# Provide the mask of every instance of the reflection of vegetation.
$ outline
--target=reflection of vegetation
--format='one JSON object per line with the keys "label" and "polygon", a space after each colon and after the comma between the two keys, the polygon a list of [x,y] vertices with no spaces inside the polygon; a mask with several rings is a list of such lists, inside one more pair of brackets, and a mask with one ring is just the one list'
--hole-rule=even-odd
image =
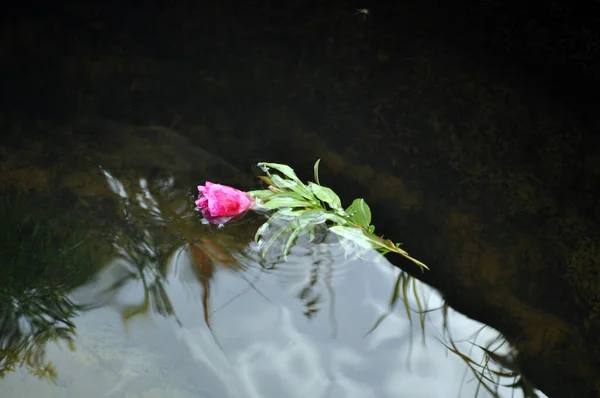
{"label": "reflection of vegetation", "polygon": [[197,220],[199,216],[193,209],[193,200],[189,196],[174,188],[174,178],[141,179],[137,182],[121,182],[105,171],[110,186],[128,197],[119,204],[121,215],[119,219],[121,224],[113,235],[113,241],[129,271],[106,290],[114,291],[134,280],[142,281],[144,289],[144,296],[140,303],[127,306],[121,309],[123,320],[127,322],[136,316],[149,314],[151,310],[163,316],[170,316],[179,321],[164,286],[171,271],[170,265],[183,251],[187,252],[192,273],[202,288],[202,301],[205,323],[210,327],[209,313],[210,283],[216,267],[221,266],[230,269],[239,269],[237,253],[246,246],[246,242],[235,238],[235,227],[230,228],[227,234],[209,230]]}
{"label": "reflection of vegetation", "polygon": [[63,342],[72,348],[75,335],[75,328],[72,319],[80,308],[66,296],[69,291],[85,282],[107,262],[111,249],[89,229],[84,218],[74,212],[62,212],[53,198],[42,198],[22,192],[3,191],[0,206],[0,265],[0,373],[0,377],[22,365],[36,376],[53,380],[56,376],[55,370],[45,358],[45,350],[48,342]]}
{"label": "reflection of vegetation", "polygon": [[409,295],[413,296],[417,305],[417,311],[422,331],[424,335],[424,321],[425,323],[424,314],[427,312],[422,304],[422,300],[419,295],[418,288],[418,281],[403,271],[400,271],[397,277],[392,293],[389,304],[389,311],[381,315],[367,334],[369,334],[377,328],[394,310],[399,300],[403,301],[405,311],[410,322],[412,323],[412,313],[413,311],[410,307]]}
{"label": "reflection of vegetation", "polygon": [[[475,398],[477,397],[482,389],[488,392],[492,397],[500,398],[499,391],[499,387],[503,385],[521,389],[525,398],[539,398],[533,385],[525,376],[519,367],[516,359],[518,354],[513,348],[509,349],[507,354],[499,354],[498,351],[507,348],[508,343],[504,337],[500,334],[482,346],[472,342],[476,340],[479,333],[488,326],[481,327],[474,335],[469,337],[468,342],[472,345],[468,353],[463,352],[457,345],[458,341],[452,337],[450,330],[448,315],[449,307],[445,303],[443,308],[444,322],[444,333],[448,340],[447,344],[442,342],[449,350],[463,360],[467,366],[466,373],[470,370],[478,383],[475,393]],[[481,349],[483,353],[483,359],[479,362],[472,359],[474,349]],[[509,384],[503,382],[503,381],[511,382]]]}
{"label": "reflection of vegetation", "polygon": [[203,293],[202,299],[205,323],[210,329],[209,310],[210,288],[210,281],[217,265],[230,269],[234,269],[239,268],[238,260],[224,247],[222,242],[204,238],[200,238],[195,241],[189,240],[187,244],[191,266],[194,274],[202,287]]}
{"label": "reflection of vegetation", "polygon": [[136,219],[130,219],[126,228],[117,231],[116,245],[129,270],[127,274],[109,287],[109,291],[116,291],[132,280],[141,280],[144,287],[144,298],[141,303],[127,306],[121,310],[122,317],[126,321],[137,315],[146,314],[151,308],[162,316],[175,316],[170,300],[166,294],[163,284],[168,275],[168,263],[174,252],[178,249],[178,245],[170,244],[161,239],[168,235],[163,233],[157,236],[156,229],[146,224],[144,229],[134,223]]}
{"label": "reflection of vegetation", "polygon": [[[30,372],[38,377],[54,380],[57,374],[52,364],[44,359],[47,342],[62,342],[67,344],[70,349],[74,349],[75,325],[70,321],[76,314],[78,308],[65,296],[57,293],[51,289],[40,289],[20,294],[14,305],[2,305],[2,318],[0,326],[0,336],[3,346],[0,350],[0,377],[4,377],[8,373],[14,371],[19,366],[24,366]],[[4,303],[9,303],[13,297],[6,297],[3,292],[0,298]]]}

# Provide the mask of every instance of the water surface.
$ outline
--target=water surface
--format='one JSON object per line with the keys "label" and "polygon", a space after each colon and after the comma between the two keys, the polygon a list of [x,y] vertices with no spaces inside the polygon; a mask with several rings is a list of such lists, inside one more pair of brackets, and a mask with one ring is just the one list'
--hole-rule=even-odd
{"label": "water surface", "polygon": [[[33,141],[3,160],[5,237],[3,260],[12,262],[2,273],[2,345],[7,358],[27,358],[23,343],[39,336],[32,346],[46,347],[45,356],[31,366],[13,366],[0,383],[2,397],[278,397],[450,397],[493,396],[479,386],[463,359],[446,349],[450,339],[477,363],[484,355],[472,343],[484,345],[497,338],[497,332],[450,310],[446,325],[439,294],[416,281],[420,303],[430,310],[420,325],[416,299],[411,293],[406,298],[413,312],[410,320],[401,302],[372,333],[368,333],[382,314],[387,312],[399,270],[375,253],[364,253],[361,257],[345,252],[335,236],[328,236],[316,244],[300,238],[285,262],[277,244],[266,258],[261,258],[259,247],[251,241],[254,231],[266,218],[255,213],[221,229],[203,225],[194,207],[195,186],[209,180],[248,189],[259,185],[250,172],[238,170],[207,151],[193,146],[176,132],[160,128],[139,128],[87,122],[74,128],[91,132],[88,138],[73,138],[68,129],[59,129],[52,138]],[[512,388],[498,387],[499,396],[523,396]],[[51,363],[49,374],[34,373],[46,363]],[[51,337],[39,338],[41,331]]]}

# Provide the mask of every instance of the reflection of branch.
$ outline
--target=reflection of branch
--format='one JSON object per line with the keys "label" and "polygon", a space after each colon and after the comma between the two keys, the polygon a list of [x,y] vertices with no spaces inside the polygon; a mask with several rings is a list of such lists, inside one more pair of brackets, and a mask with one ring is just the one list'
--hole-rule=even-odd
{"label": "reflection of branch", "polygon": [[70,349],[74,350],[75,326],[71,321],[79,308],[65,296],[56,294],[53,290],[41,290],[28,292],[19,297],[0,297],[0,302],[8,304],[0,309],[0,377],[4,377],[8,373],[14,371],[17,366],[25,366],[28,371],[38,377],[54,381],[57,374],[52,364],[45,359],[46,348],[47,342],[65,341]]}
{"label": "reflection of branch", "polygon": [[[412,317],[411,313],[415,311],[411,309],[409,303],[409,289],[412,289],[412,294],[415,299],[418,308],[415,312],[419,313],[419,319],[424,340],[425,338],[425,319],[424,317],[427,310],[423,308],[418,290],[417,280],[405,272],[403,271],[399,271],[389,303],[389,310],[380,316],[370,330],[365,334],[367,335],[371,334],[388,316],[392,314],[399,299],[402,299],[407,316],[411,325],[412,326]],[[412,343],[412,327],[410,329],[411,333],[411,345]]]}
{"label": "reflection of branch", "polygon": [[74,349],[75,326],[72,320],[82,308],[68,298],[68,292],[84,283],[98,270],[103,267],[113,253],[110,247],[97,231],[89,229],[88,224],[96,224],[97,219],[90,213],[80,214],[77,208],[64,209],[64,204],[56,201],[57,195],[39,196],[30,193],[7,191],[2,191],[0,197],[0,269],[0,378],[22,365],[35,376],[53,381],[58,376],[51,363],[46,360],[46,347],[49,342],[65,342],[69,348]]}
{"label": "reflection of branch", "polygon": [[[422,306],[422,302],[418,290],[418,281],[406,272],[399,270],[390,300],[388,310],[379,317],[369,331],[364,335],[366,337],[376,330],[388,316],[394,312],[398,300],[402,300],[404,307],[410,326],[409,331],[410,335],[409,342],[409,346],[407,354],[407,365],[409,369],[412,356],[413,342],[412,312],[416,312],[419,317],[423,344],[425,344],[425,315],[430,311]],[[418,308],[415,310],[410,307],[409,297],[411,293],[414,298]]]}
{"label": "reflection of branch", "polygon": [[[151,308],[156,312],[165,317],[171,316],[180,323],[164,287],[164,283],[168,275],[168,264],[173,254],[177,251],[181,244],[180,242],[175,243],[161,242],[160,236],[150,230],[132,229],[116,238],[117,246],[121,248],[123,257],[127,264],[132,264],[127,274],[107,288],[107,292],[114,292],[120,289],[132,280],[141,280],[144,290],[144,297],[141,303],[123,307],[120,313],[125,324],[135,317],[141,315],[147,315]],[[147,282],[149,273],[151,282]]]}
{"label": "reflection of branch", "polygon": [[309,280],[306,285],[302,288],[298,294],[298,298],[303,302],[306,308],[304,314],[307,318],[311,319],[320,309],[316,306],[320,301],[321,297],[319,293],[314,291],[314,287],[316,286],[318,282],[319,269],[320,261],[314,261],[311,268],[310,272],[310,276]]}
{"label": "reflection of branch", "polygon": [[333,262],[328,260],[325,278],[325,285],[327,289],[329,294],[330,304],[329,313],[330,311],[330,319],[332,327],[332,337],[335,338],[337,337],[338,328],[338,324],[335,315],[335,295],[332,282],[333,276]]}
{"label": "reflection of branch", "polygon": [[138,184],[125,182],[125,186],[108,172],[103,171],[113,186],[121,187],[119,192],[127,194],[122,202],[122,227],[115,237],[115,245],[121,250],[123,258],[131,265],[129,274],[113,284],[110,289],[118,289],[132,280],[140,280],[144,288],[144,299],[138,304],[123,308],[121,312],[125,322],[136,316],[148,314],[151,309],[162,316],[172,316],[180,323],[163,284],[169,274],[169,265],[175,255],[183,246],[189,254],[191,269],[202,290],[202,303],[205,324],[211,330],[209,305],[210,295],[210,285],[216,267],[220,266],[234,270],[241,269],[233,249],[245,247],[246,243],[224,234],[213,234],[204,226],[199,224],[193,210],[192,201],[188,202],[184,195],[176,194],[173,186],[174,179],[166,181],[140,179]]}
{"label": "reflection of branch", "polygon": [[201,286],[202,290],[202,302],[204,318],[205,323],[210,330],[212,330],[210,323],[209,314],[210,281],[212,279],[214,270],[214,260],[200,247],[204,247],[188,241],[188,248],[193,272]]}
{"label": "reflection of branch", "polygon": [[[539,398],[532,384],[522,373],[517,364],[514,350],[505,355],[498,354],[497,351],[508,343],[500,333],[483,347],[470,341],[472,346],[468,354],[463,353],[456,345],[457,341],[453,339],[451,333],[448,323],[448,306],[444,305],[443,313],[444,319],[444,332],[449,338],[449,344],[439,341],[450,351],[464,361],[467,366],[465,370],[465,376],[469,369],[479,383],[475,392],[475,397],[479,396],[480,388],[484,389],[495,398],[499,398],[499,389],[502,379],[513,379],[512,383],[505,386],[521,389],[525,398]],[[480,363],[475,362],[471,357],[475,346],[484,352],[483,358]],[[482,326],[471,339],[476,339],[480,332],[488,326]],[[490,369],[492,364],[497,366],[500,369]]]}

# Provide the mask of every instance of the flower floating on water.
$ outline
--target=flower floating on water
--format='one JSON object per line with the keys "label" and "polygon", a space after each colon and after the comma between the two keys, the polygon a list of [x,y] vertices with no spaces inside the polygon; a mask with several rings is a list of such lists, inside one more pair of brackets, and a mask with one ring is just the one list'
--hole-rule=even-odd
{"label": "flower floating on water", "polygon": [[[231,187],[208,182],[203,186],[197,186],[200,194],[196,202],[199,210],[208,223],[221,225],[251,209],[273,211],[272,215],[257,231],[255,237],[257,241],[264,237],[270,226],[277,224],[279,228],[263,249],[263,255],[276,239],[287,232],[288,238],[284,250],[284,257],[300,234],[308,232],[313,240],[316,227],[324,227],[337,235],[344,241],[350,241],[362,248],[374,249],[384,254],[393,252],[401,255],[423,268],[427,269],[426,265],[410,256],[399,244],[375,235],[375,228],[371,223],[371,210],[363,198],[356,199],[345,210],[338,195],[331,189],[320,184],[318,173],[319,160],[314,165],[315,182],[303,183],[297,176],[292,168],[282,164],[262,162],[258,164],[267,175],[258,177],[268,185],[267,189],[244,192]],[[276,170],[279,174],[270,173],[270,169]]]}
{"label": "flower floating on water", "polygon": [[204,218],[208,223],[221,225],[242,214],[249,210],[254,204],[254,199],[247,193],[231,187],[219,184],[215,184],[207,181],[204,186],[198,186],[199,196],[195,203]]}

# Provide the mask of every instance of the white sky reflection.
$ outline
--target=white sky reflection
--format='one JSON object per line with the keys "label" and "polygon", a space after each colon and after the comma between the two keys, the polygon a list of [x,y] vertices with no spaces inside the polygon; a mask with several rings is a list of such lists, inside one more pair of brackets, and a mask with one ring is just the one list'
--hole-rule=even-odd
{"label": "white sky reflection", "polygon": [[[78,334],[76,353],[50,346],[48,354],[59,374],[58,385],[50,385],[23,372],[10,373],[1,383],[0,395],[7,398],[44,397],[112,397],[319,398],[474,397],[477,385],[462,359],[449,352],[437,339],[444,340],[441,311],[430,312],[426,318],[424,346],[417,314],[410,323],[402,304],[370,335],[366,335],[381,314],[386,312],[398,271],[387,262],[347,261],[340,258],[328,258],[327,243],[313,249],[299,247],[294,249],[287,262],[274,272],[260,274],[256,267],[243,275],[225,270],[217,270],[211,283],[210,309],[219,309],[211,315],[212,334],[204,322],[201,287],[190,268],[189,257],[179,251],[172,258],[171,274],[164,286],[181,326],[172,317],[142,316],[135,318],[125,327],[119,311],[144,301],[144,290],[140,280],[126,284],[117,295],[102,291],[133,269],[119,260],[99,274],[95,281],[73,293],[75,300],[90,300],[103,306],[75,318]],[[319,269],[320,280],[312,294],[321,298],[316,316],[310,319],[303,315],[305,308],[298,294],[312,274],[315,258],[322,262]],[[450,328],[455,339],[464,339],[476,332],[482,325],[450,310]],[[160,214],[157,203],[149,192],[147,181],[142,178],[139,183],[144,194],[138,198],[151,214]],[[419,287],[429,309],[442,305],[440,295],[423,285]],[[110,188],[123,198],[129,197],[123,185],[107,171],[103,170]],[[495,330],[483,329],[476,342],[482,345],[497,336]],[[324,281],[328,272],[332,272],[331,284],[335,297],[335,306],[331,305],[331,293]],[[522,397],[520,392],[505,388],[500,390],[502,397]],[[467,341],[457,344],[465,353],[473,347]],[[249,289],[248,282],[258,273],[255,289]],[[471,358],[481,360],[481,350],[473,349]],[[490,396],[483,390],[479,397]]]}

